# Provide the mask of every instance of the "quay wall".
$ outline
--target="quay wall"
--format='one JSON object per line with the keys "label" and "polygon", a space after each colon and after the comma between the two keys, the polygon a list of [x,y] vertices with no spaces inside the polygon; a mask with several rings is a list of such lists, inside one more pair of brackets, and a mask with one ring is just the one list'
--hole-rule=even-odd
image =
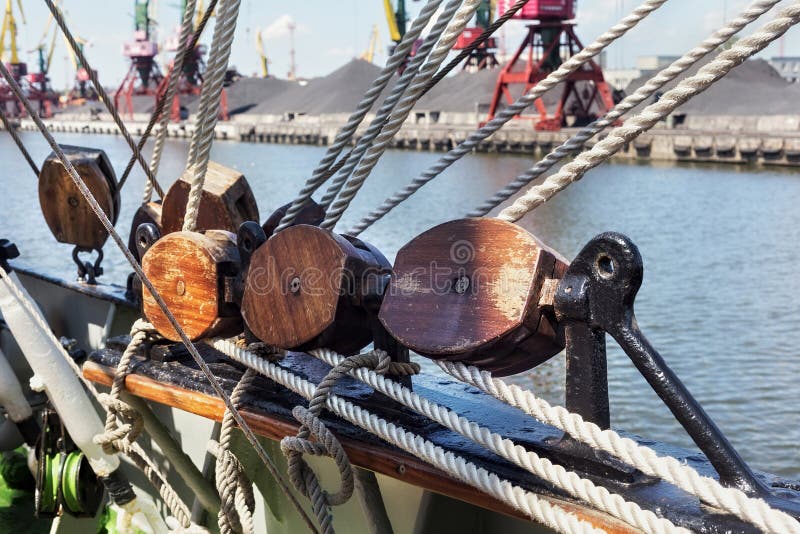
{"label": "quay wall", "polygon": [[[755,116],[718,116],[688,117],[684,123],[676,126],[671,121],[644,134],[619,153],[616,158],[643,161],[679,161],[800,166],[800,116],[780,115]],[[275,115],[251,116],[235,116],[231,121],[218,123],[215,133],[217,140],[263,143],[298,144],[324,146],[331,143],[349,114],[336,114],[314,117],[307,116],[291,117]],[[433,151],[446,151],[466,139],[478,123],[476,113],[438,113],[418,111],[409,118],[393,141],[392,146],[398,149]],[[475,151],[486,152],[527,154],[536,157],[543,156],[579,130],[570,127],[557,132],[537,132],[526,122],[519,121],[508,125],[481,143]],[[52,132],[119,135],[119,131],[111,120],[78,116],[61,116],[43,121]],[[193,132],[193,121],[169,124],[167,136],[174,138],[190,138]],[[138,136],[145,131],[147,115],[138,114],[127,125],[133,135]],[[17,122],[19,130],[35,131],[36,127],[31,119],[22,119]],[[365,127],[356,132],[356,140],[362,133]],[[592,146],[598,139],[592,139],[587,145]]]}

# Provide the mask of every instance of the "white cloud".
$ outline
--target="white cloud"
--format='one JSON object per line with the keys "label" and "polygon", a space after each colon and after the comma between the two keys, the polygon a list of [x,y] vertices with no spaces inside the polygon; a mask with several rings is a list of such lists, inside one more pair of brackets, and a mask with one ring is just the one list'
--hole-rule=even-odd
{"label": "white cloud", "polygon": [[310,28],[302,23],[298,24],[290,14],[283,14],[264,29],[264,39],[271,40],[287,37],[290,32],[290,27],[294,25],[296,34],[310,33]]}

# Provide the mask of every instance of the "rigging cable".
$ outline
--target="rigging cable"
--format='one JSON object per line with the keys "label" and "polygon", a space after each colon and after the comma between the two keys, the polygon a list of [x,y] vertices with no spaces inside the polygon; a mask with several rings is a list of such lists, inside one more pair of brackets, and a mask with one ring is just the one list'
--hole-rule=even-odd
{"label": "rigging cable", "polygon": [[153,284],[145,274],[137,260],[133,256],[96,199],[43,122],[17,83],[4,64],[0,61],[0,73],[35,123],[40,132],[69,174],[73,181],[132,268],[178,335],[195,362],[206,377],[217,395],[221,398],[236,422],[260,459],[284,492],[299,514],[312,532],[318,532],[312,521],[279,473],[276,467],[259,442],[255,434],[231,401],[229,396],[222,387],[218,380],[187,335]]}
{"label": "rigging cable", "polygon": [[344,186],[338,197],[330,206],[321,227],[332,230],[356,195],[376,164],[420,97],[425,86],[438,69],[451,50],[453,45],[481,3],[481,0],[467,0],[463,2],[454,0],[445,9],[429,35],[429,39],[434,35],[442,35],[425,64],[416,75],[406,93],[400,101],[374,142],[370,144],[369,148],[350,179]]}
{"label": "rigging cable", "polygon": [[190,144],[186,168],[187,180],[190,184],[183,226],[183,231],[193,231],[196,226],[202,192],[210,157],[210,152],[214,137],[213,131],[217,124],[221,98],[237,22],[241,0],[223,0],[218,14],[211,45],[211,50],[205,78],[201,92],[194,132]]}
{"label": "rigging cable", "polygon": [[685,71],[705,56],[714,51],[738,32],[776,5],[781,0],[761,0],[753,3],[726,26],[718,30],[696,47],[651,78],[646,83],[620,102],[601,119],[593,122],[551,152],[527,171],[521,174],[506,186],[469,213],[466,217],[482,217],[562,160],[583,147],[586,142],[626,113],[650,97],[659,89]]}
{"label": "rigging cable", "polygon": [[404,188],[385,200],[383,204],[371,212],[346,233],[357,235],[381,218],[427,183],[476,147],[484,140],[517,115],[545,93],[560,83],[573,72],[635,26],[650,14],[664,4],[667,0],[646,0],[628,15],[577,54],[572,57],[516,101],[503,109],[496,117],[474,132],[465,140],[452,149],[435,164]]}
{"label": "rigging cable", "polygon": [[464,0],[450,1],[439,14],[434,25],[422,44],[408,62],[388,97],[383,102],[375,117],[359,140],[355,148],[348,154],[345,166],[341,169],[328,188],[320,201],[320,205],[326,212],[360,161],[390,119],[391,115],[417,74],[450,20]]}
{"label": "rigging cable", "polygon": [[352,155],[352,150],[336,163],[336,159],[345,147],[351,140],[358,127],[406,58],[412,47],[421,34],[430,19],[437,10],[443,0],[429,0],[423,8],[392,54],[387,61],[386,65],[367,91],[346,123],[339,132],[331,145],[313,173],[292,203],[276,229],[280,231],[291,225],[299,212],[317,189],[340,169]]}
{"label": "rigging cable", "polygon": [[542,184],[532,187],[512,204],[501,211],[497,218],[513,223],[582,177],[586,172],[607,160],[624,146],[667,116],[679,106],[696,95],[703,92],[733,69],[780,37],[800,20],[800,0],[778,12],[774,20],[768,23],[751,35],[739,41],[700,69],[696,74],[683,80],[675,87],[664,94],[658,101],[610,132],[608,136],[589,150],[581,153],[571,162],[565,165],[556,173],[548,177]]}
{"label": "rigging cable", "polygon": [[38,179],[40,172],[39,168],[33,160],[15,127],[9,121],[2,107],[0,107],[0,120],[2,120],[3,126],[8,132]]}
{"label": "rigging cable", "polygon": [[[45,0],[46,4],[70,45],[73,52],[85,69],[100,99],[105,105],[126,142],[144,171],[147,178],[153,185],[159,196],[163,197],[163,190],[148,166],[141,153],[104,88],[98,79],[96,70],[92,69],[81,48],[76,41],[70,30],[67,26],[60,9],[54,4],[53,0]],[[124,179],[119,181],[117,188],[121,190],[125,183]]]}

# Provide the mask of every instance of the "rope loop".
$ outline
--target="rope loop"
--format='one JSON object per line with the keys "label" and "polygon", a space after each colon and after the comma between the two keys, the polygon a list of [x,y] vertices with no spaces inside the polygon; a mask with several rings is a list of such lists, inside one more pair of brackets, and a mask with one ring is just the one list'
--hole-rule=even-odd
{"label": "rope loop", "polygon": [[127,403],[118,398],[114,398],[106,393],[100,393],[98,400],[110,416],[116,419],[115,427],[94,437],[93,441],[102,447],[106,454],[114,454],[122,451],[123,447],[120,441],[135,442],[145,426],[141,415]]}

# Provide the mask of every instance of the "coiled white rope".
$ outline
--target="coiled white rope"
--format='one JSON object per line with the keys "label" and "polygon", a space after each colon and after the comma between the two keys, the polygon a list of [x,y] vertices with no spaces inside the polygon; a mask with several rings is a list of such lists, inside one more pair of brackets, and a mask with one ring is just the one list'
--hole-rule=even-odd
{"label": "coiled white rope", "polygon": [[[418,457],[462,481],[498,499],[536,521],[560,532],[572,534],[603,532],[563,509],[518,486],[513,484],[451,452],[447,451],[418,435],[397,426],[331,393],[326,400],[326,405],[329,410],[353,424]],[[255,370],[279,384],[307,399],[312,398],[317,385],[284,368],[238,346],[234,341],[221,339],[209,340],[212,346],[235,361]]]}
{"label": "coiled white rope", "polygon": [[636,25],[651,13],[663,5],[667,0],[646,0],[628,15],[577,54],[573,56],[511,105],[504,108],[496,117],[474,132],[465,140],[451,150],[436,163],[405,187],[384,201],[382,205],[372,211],[349,230],[346,234],[357,235],[381,218],[427,183],[445,170],[456,161],[476,148],[480,143],[529,106],[537,99],[564,80],[571,74]]}
{"label": "coiled white rope", "polygon": [[581,149],[587,141],[635,107],[649,98],[659,89],[685,71],[701,59],[715,50],[746,26],[769,10],[782,0],[760,0],[753,3],[728,24],[715,32],[699,45],[688,52],[650,79],[633,93],[622,100],[601,119],[590,124],[564,143],[552,151],[528,170],[521,174],[506,186],[469,213],[466,217],[482,217],[551,168],[560,161]]}
{"label": "coiled white rope", "polygon": [[[652,533],[689,533],[687,529],[675,526],[669,519],[660,518],[648,510],[644,510],[634,502],[627,501],[619,495],[610,492],[605,488],[579,476],[500,435],[461,416],[449,409],[426,399],[400,383],[389,379],[367,368],[361,367],[348,373],[390,398],[477,443],[558,488],[604,512],[614,516],[645,532]],[[332,366],[338,366],[346,357],[328,349],[316,349],[308,353]]]}
{"label": "coiled white rope", "polygon": [[190,189],[188,197],[183,227],[183,231],[191,231],[195,229],[202,192],[210,157],[210,151],[213,141],[213,131],[217,123],[222,91],[232,47],[241,0],[221,0],[213,35],[209,60],[201,93],[194,133],[190,144],[186,170],[189,175]]}
{"label": "coiled white rope", "polygon": [[487,372],[459,363],[439,361],[438,365],[449,375],[519,409],[542,422],[559,429],[580,441],[614,456],[649,475],[658,477],[697,497],[708,504],[732,514],[766,532],[774,534],[800,533],[800,523],[786,513],[772,508],[764,500],[750,497],[740,490],[723,486],[716,480],[701,475],[692,468],[671,457],[658,456],[651,448],[643,446],[628,438],[623,437],[612,430],[605,430],[562,407],[552,405],[530,392],[509,384]]}
{"label": "coiled white rope", "polygon": [[[307,182],[298,194],[277,227],[276,232],[284,229],[292,224],[297,215],[312,195],[334,172],[334,164],[337,158],[344,148],[351,140],[358,127],[397,71],[401,64],[405,61],[414,44],[443,0],[429,0],[414,20],[410,29],[406,32],[388,60],[386,65],[367,91],[354,112],[340,131]],[[405,87],[400,79],[393,88],[393,93],[399,89]]]}
{"label": "coiled white rope", "polygon": [[501,211],[497,218],[511,222],[516,221],[579,179],[589,170],[603,163],[628,143],[652,127],[686,101],[707,89],[737,66],[783,35],[786,31],[800,21],[800,2],[793,2],[790,6],[781,10],[774,19],[753,34],[741,40],[699,70],[697,74],[682,81],[674,88],[664,94],[658,101],[610,132],[608,136],[591,149],[578,155],[575,160],[567,164],[556,173],[548,177],[542,184],[532,187],[512,204]]}
{"label": "coiled white rope", "polygon": [[363,157],[372,148],[375,141],[392,118],[395,108],[403,102],[402,98],[411,84],[417,79],[423,64],[435,46],[437,51],[443,49],[437,42],[463,3],[463,0],[450,0],[444,7],[423,43],[409,62],[391,93],[386,99],[374,119],[343,167],[332,182],[320,201],[320,205],[327,210],[336,198],[352,173],[361,162]]}

